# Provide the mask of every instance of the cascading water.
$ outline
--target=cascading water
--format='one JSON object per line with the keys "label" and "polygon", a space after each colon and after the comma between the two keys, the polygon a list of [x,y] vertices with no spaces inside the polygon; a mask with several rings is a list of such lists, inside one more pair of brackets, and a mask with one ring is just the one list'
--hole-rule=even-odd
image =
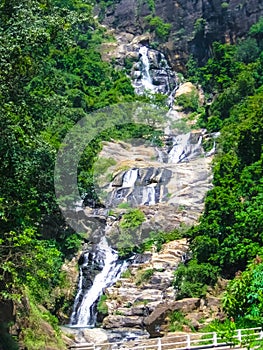
{"label": "cascading water", "polygon": [[148,56],[148,48],[144,46],[140,48],[139,53],[141,55],[142,69],[142,79],[141,81],[144,88],[144,89],[149,90],[152,92],[155,92],[155,88],[152,83],[152,79],[150,75],[150,64]]}
{"label": "cascading water", "polygon": [[188,161],[196,155],[202,151],[201,142],[202,144],[202,136],[200,135],[197,142],[191,142],[191,133],[189,133],[185,134],[179,135],[173,138],[173,145],[169,153],[168,154],[168,163],[179,163],[183,161]]}
{"label": "cascading water", "polygon": [[126,172],[125,173],[123,177],[123,181],[122,186],[124,188],[128,188],[133,187],[137,179],[138,175],[138,169],[132,169]]}
{"label": "cascading water", "polygon": [[[104,290],[114,284],[128,265],[128,262],[118,259],[118,254],[109,245],[104,231],[98,244],[93,246],[93,250],[83,254],[80,269],[78,289],[70,322],[71,326],[80,327],[95,327],[97,312],[96,308],[98,301]],[[125,171],[118,179],[116,183],[112,185],[109,202],[109,207],[118,207],[119,204],[125,201],[133,206],[144,205],[154,205],[162,200],[167,194],[164,188],[169,181],[172,174],[171,170],[165,168],[160,165],[160,169],[151,167],[143,169],[136,168]],[[172,105],[175,92],[178,86],[176,76],[171,70],[163,54],[155,50],[149,49],[144,46],[139,49],[139,56],[140,60],[136,67],[134,76],[136,77],[133,83],[137,94],[143,94],[146,90],[165,94],[169,95],[168,102]],[[179,163],[191,159],[202,152],[201,141],[202,143],[202,135],[192,135],[192,132],[187,134],[170,137],[171,144],[165,150],[157,149],[159,157],[159,162],[166,163]]]}
{"label": "cascading water", "polygon": [[143,188],[143,194],[142,203],[145,205],[152,205],[156,204],[155,197],[155,188],[152,186],[148,186]]}
{"label": "cascading water", "polygon": [[171,102],[173,98],[175,91],[178,86],[178,79],[176,75],[169,66],[167,61],[164,55],[159,51],[149,48],[145,46],[141,46],[138,52],[139,61],[133,65],[132,74],[133,83],[135,91],[138,95],[142,95],[147,91],[151,93],[161,93],[169,96],[168,100]]}
{"label": "cascading water", "polygon": [[97,246],[97,255],[92,260],[91,265],[98,264],[101,271],[96,276],[90,289],[86,290],[84,280],[84,270],[87,269],[90,261],[89,253],[85,253],[83,260],[84,260],[80,268],[79,286],[78,293],[76,297],[70,323],[72,326],[83,327],[95,327],[97,313],[96,310],[96,304],[103,292],[105,288],[107,288],[116,282],[127,266],[127,262],[118,260],[118,254],[109,245],[104,235]]}

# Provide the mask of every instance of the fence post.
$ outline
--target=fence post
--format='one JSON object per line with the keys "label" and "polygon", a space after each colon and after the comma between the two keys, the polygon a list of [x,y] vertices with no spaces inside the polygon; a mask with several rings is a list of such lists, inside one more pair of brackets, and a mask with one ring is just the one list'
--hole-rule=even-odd
{"label": "fence post", "polygon": [[215,332],[213,332],[213,346],[217,346],[218,342],[217,344],[217,333]]}
{"label": "fence post", "polygon": [[161,338],[158,338],[157,344],[157,348],[158,350],[162,350],[162,347]]}
{"label": "fence post", "polygon": [[237,331],[237,338],[240,343],[242,342],[242,331],[243,330],[239,329]]}
{"label": "fence post", "polygon": [[187,334],[186,337],[187,337],[186,340],[187,345],[187,349],[190,349],[191,347],[191,341],[190,334]]}

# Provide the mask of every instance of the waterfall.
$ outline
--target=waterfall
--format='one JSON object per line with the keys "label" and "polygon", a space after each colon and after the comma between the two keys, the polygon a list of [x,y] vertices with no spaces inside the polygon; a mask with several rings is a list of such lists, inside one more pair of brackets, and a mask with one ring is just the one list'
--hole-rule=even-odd
{"label": "waterfall", "polygon": [[214,140],[213,145],[213,146],[211,150],[205,153],[205,156],[208,157],[209,157],[215,154],[216,152],[216,143]]}
{"label": "waterfall", "polygon": [[142,65],[142,81],[141,81],[143,86],[146,90],[150,90],[151,92],[155,92],[155,88],[154,88],[150,74],[150,64],[148,56],[148,48],[144,46],[140,48],[139,53],[141,56],[140,61],[141,59]]}
{"label": "waterfall", "polygon": [[190,142],[192,140],[190,140],[192,133],[188,133],[186,134],[179,135],[173,138],[173,146],[168,155],[168,163],[179,163],[183,161],[189,161],[189,159],[193,158],[196,154],[201,152],[202,135],[198,137],[198,141],[196,143]]}
{"label": "waterfall", "polygon": [[168,63],[163,53],[157,50],[143,46],[139,48],[138,55],[138,60],[133,66],[131,76],[133,81],[133,85],[137,94],[142,96],[147,91],[151,93],[160,93],[164,94],[168,96],[168,104],[171,105],[172,104],[175,92],[178,87],[179,79],[175,72],[171,68]]}
{"label": "waterfall", "polygon": [[156,204],[155,195],[155,188],[152,186],[147,186],[143,188],[143,196],[142,203],[145,205],[152,205]]}
{"label": "waterfall", "polygon": [[98,251],[98,255],[93,259],[93,263],[98,263],[101,270],[96,276],[90,289],[86,290],[84,285],[83,270],[88,266],[87,256],[84,256],[84,262],[80,268],[79,289],[75,299],[74,308],[71,318],[71,326],[88,327],[94,327],[96,322],[96,302],[98,301],[104,290],[116,282],[127,266],[126,262],[118,260],[118,254],[109,246],[105,236],[103,236],[100,241],[97,247]]}
{"label": "waterfall", "polygon": [[124,188],[128,188],[133,187],[137,179],[138,175],[138,169],[133,169],[126,171],[123,177],[122,187]]}

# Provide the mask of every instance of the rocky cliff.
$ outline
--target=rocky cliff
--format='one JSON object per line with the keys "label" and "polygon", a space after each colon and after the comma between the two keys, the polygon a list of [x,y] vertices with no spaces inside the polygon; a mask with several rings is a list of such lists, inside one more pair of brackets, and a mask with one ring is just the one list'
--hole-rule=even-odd
{"label": "rocky cliff", "polygon": [[[243,38],[246,34],[251,26],[263,15],[263,2],[260,0],[228,0],[224,1],[220,0],[157,0],[153,1],[145,0],[118,0],[104,10],[104,22],[108,27],[116,29],[116,34],[124,36],[128,34],[127,41],[131,41],[136,37],[149,32],[148,37],[144,37],[143,42],[145,44],[156,45],[166,54],[175,70],[179,71],[184,69],[189,54],[193,54],[198,60],[200,64],[204,63],[209,56],[212,43],[215,41],[235,43],[238,38]],[[171,31],[167,38],[160,37],[149,24],[145,17],[150,15],[160,17],[165,23],[171,23]]]}
{"label": "rocky cliff", "polygon": [[[170,128],[170,134],[163,135],[163,143],[161,147],[148,144],[141,140],[135,140],[127,142],[119,141],[104,142],[98,163],[99,172],[95,175],[98,186],[98,191],[102,196],[103,208],[86,207],[82,209],[82,217],[89,229],[91,220],[100,220],[101,225],[95,230],[91,230],[87,238],[90,242],[90,246],[84,247],[84,252],[78,263],[83,267],[81,276],[86,274],[85,269],[89,268],[89,278],[85,280],[83,291],[95,281],[94,271],[98,274],[107,265],[99,263],[103,260],[94,250],[104,234],[112,248],[119,249],[125,249],[139,244],[150,237],[152,232],[168,232],[177,230],[181,231],[186,227],[196,223],[203,209],[205,194],[211,186],[211,163],[212,157],[202,148],[202,140],[212,135],[206,135],[204,130],[191,130],[183,134],[176,128]],[[128,268],[117,282],[108,287],[107,282],[103,290],[107,298],[101,313],[97,298],[93,306],[99,309],[96,326],[101,323],[103,328],[110,331],[112,339],[118,340],[125,336],[125,332],[137,335],[148,335],[155,336],[167,332],[168,328],[167,317],[171,311],[178,310],[187,312],[197,310],[200,305],[200,300],[192,300],[185,302],[175,302],[175,291],[172,285],[174,271],[178,265],[187,255],[188,246],[185,239],[177,240],[173,237],[159,246],[155,242],[143,253],[135,255],[129,259]],[[128,217],[129,213],[139,213],[144,218],[138,226],[132,217]],[[112,164],[107,161],[114,158],[115,162],[108,167],[101,168],[100,163]],[[204,317],[204,312],[198,313],[197,319]],[[200,325],[196,319],[195,325],[197,329]],[[174,110],[174,116],[180,117]],[[218,313],[218,304],[214,311]],[[107,309],[107,316],[105,319],[105,309]],[[93,261],[87,261],[93,256]],[[94,264],[95,255],[97,260]]]}

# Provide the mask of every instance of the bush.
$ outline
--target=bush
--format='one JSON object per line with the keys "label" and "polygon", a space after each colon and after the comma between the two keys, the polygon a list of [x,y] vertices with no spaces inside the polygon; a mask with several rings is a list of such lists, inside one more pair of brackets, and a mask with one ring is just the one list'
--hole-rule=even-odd
{"label": "bush", "polygon": [[181,331],[183,330],[183,326],[186,325],[193,329],[194,330],[189,320],[187,320],[182,312],[178,311],[173,311],[168,315],[169,321],[169,330],[172,332]]}
{"label": "bush", "polygon": [[194,31],[195,35],[199,35],[203,33],[206,25],[206,20],[202,18],[198,18],[195,22],[194,27]]}
{"label": "bush", "polygon": [[180,299],[190,297],[197,297],[204,296],[206,293],[208,285],[213,285],[216,283],[218,275],[218,269],[209,263],[198,264],[196,260],[191,260],[188,265],[180,264],[175,272],[175,276],[173,284],[177,292],[177,299]]}
{"label": "bush", "polygon": [[182,106],[185,111],[188,112],[194,112],[198,110],[199,106],[199,99],[198,92],[193,90],[189,93],[182,94],[177,97],[176,98],[176,103],[180,106]]}
{"label": "bush", "polygon": [[125,229],[131,229],[139,227],[145,220],[145,216],[143,212],[140,210],[136,208],[137,209],[132,209],[130,210],[126,213],[123,216],[120,223],[120,228]]}
{"label": "bush", "polygon": [[98,303],[97,308],[98,312],[99,312],[104,315],[108,315],[108,307],[106,303],[107,297],[106,295],[101,295],[101,296]]}
{"label": "bush", "polygon": [[165,23],[160,17],[151,15],[144,18],[146,19],[146,20],[149,24],[150,30],[155,32],[156,35],[162,40],[166,40],[168,37],[170,33],[172,25],[169,23]]}
{"label": "bush", "polygon": [[136,285],[140,285],[144,282],[148,282],[153,275],[155,271],[154,269],[148,269],[138,273],[135,283]]}
{"label": "bush", "polygon": [[250,63],[254,61],[258,58],[260,52],[256,39],[252,38],[247,38],[246,40],[240,41],[238,43],[237,47],[236,56],[237,60],[238,60],[247,64],[248,63]]}
{"label": "bush", "polygon": [[223,2],[222,4],[221,2],[221,8],[225,10],[229,7],[229,4],[227,2]]}

